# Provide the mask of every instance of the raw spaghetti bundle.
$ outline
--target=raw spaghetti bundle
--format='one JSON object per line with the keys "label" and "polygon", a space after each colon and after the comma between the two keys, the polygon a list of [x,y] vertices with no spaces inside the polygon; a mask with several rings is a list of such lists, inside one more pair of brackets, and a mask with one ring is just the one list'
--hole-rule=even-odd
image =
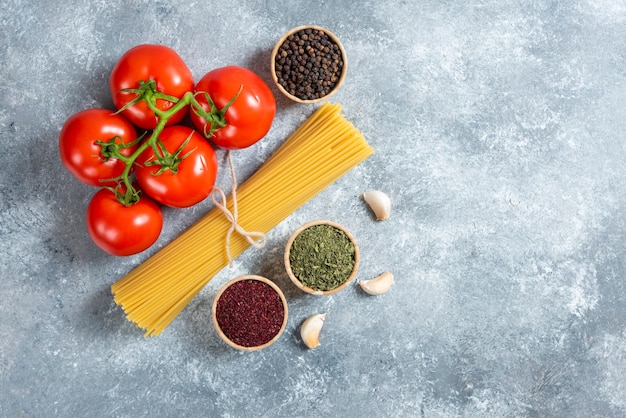
{"label": "raw spaghetti bundle", "polygon": [[[237,189],[238,224],[247,231],[255,231],[265,234],[301,206],[373,153],[373,148],[369,146],[364,137],[341,113],[341,105],[325,103],[310,116],[258,170]],[[220,208],[215,207],[186,231],[111,287],[115,302],[123,308],[128,319],[146,331],[145,336],[159,335],[203,288],[209,280],[229,263],[229,255],[225,248],[225,239],[233,225],[224,215]],[[252,245],[244,235],[234,234],[230,240],[229,246],[230,256],[235,258]],[[226,207],[233,211],[232,195],[226,202]]]}

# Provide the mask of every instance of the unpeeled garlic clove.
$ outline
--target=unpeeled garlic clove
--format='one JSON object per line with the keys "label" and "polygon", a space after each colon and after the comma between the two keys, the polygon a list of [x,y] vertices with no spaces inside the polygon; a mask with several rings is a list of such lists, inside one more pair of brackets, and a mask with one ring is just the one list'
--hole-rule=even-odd
{"label": "unpeeled garlic clove", "polygon": [[318,347],[320,345],[319,340],[319,335],[323,326],[327,313],[323,314],[314,314],[308,317],[302,324],[300,330],[301,337],[306,346],[311,349]]}
{"label": "unpeeled garlic clove", "polygon": [[385,220],[388,218],[391,208],[391,203],[389,198],[384,192],[377,190],[374,190],[363,193],[363,198],[373,211],[375,215],[377,220]]}
{"label": "unpeeled garlic clove", "polygon": [[394,280],[393,274],[389,272],[386,272],[372,279],[366,280],[362,280],[358,282],[362,289],[367,293],[371,295],[380,295],[386,293],[390,288]]}

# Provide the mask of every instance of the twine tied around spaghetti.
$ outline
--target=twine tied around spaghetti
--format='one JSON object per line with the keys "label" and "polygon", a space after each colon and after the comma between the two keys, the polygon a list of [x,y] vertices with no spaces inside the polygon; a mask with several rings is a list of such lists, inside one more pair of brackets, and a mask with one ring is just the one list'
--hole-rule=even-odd
{"label": "twine tied around spaghetti", "polygon": [[[230,149],[226,154],[230,170],[232,185],[232,189],[231,193],[233,204],[233,208],[232,212],[226,207],[226,196],[223,190],[219,187],[215,187],[211,195],[213,202],[224,214],[227,219],[231,224],[227,233],[225,247],[231,269],[233,261],[230,250],[230,239],[233,232],[237,232],[246,239],[248,243],[256,248],[261,248],[265,246],[267,241],[266,233],[254,231],[246,231],[242,226],[238,224],[238,210],[236,192],[237,188],[237,184],[234,166]],[[216,195],[219,195],[220,200],[217,199]]]}

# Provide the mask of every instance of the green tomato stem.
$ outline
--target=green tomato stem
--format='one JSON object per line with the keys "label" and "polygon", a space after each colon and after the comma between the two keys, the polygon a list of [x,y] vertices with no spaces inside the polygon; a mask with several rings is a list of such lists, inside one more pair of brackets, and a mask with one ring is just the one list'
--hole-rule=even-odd
{"label": "green tomato stem", "polygon": [[[139,200],[139,191],[134,188],[131,179],[131,170],[139,156],[147,149],[151,147],[158,153],[158,138],[170,118],[186,106],[190,106],[193,112],[207,121],[207,127],[203,133],[208,140],[215,132],[226,125],[225,113],[241,93],[243,85],[233,98],[221,109],[216,106],[207,92],[186,92],[180,99],[156,91],[156,84],[153,80],[139,82],[140,88],[126,91],[138,94],[135,99],[117,112],[118,113],[140,101],[145,101],[147,105],[154,113],[158,123],[147,139],[143,141],[133,154],[126,156],[122,155],[118,149],[111,150],[107,149],[107,158],[114,157],[124,162],[126,166],[119,178],[126,189],[126,193],[115,193],[119,201],[126,206],[130,206]],[[164,111],[155,106],[157,98],[175,103],[172,107]],[[202,95],[206,99],[210,109],[206,111],[197,99],[195,95]],[[186,158],[187,154],[180,158]]]}
{"label": "green tomato stem", "polygon": [[134,164],[137,159],[144,151],[150,147],[155,147],[159,136],[165,127],[169,119],[176,113],[192,102],[192,100],[196,102],[192,92],[186,92],[181,99],[176,102],[174,106],[165,111],[156,108],[154,96],[148,92],[146,99],[146,103],[155,114],[158,115],[158,122],[155,128],[147,139],[136,149],[134,153],[127,157],[120,155],[116,156],[125,163],[126,167],[121,175],[121,179],[127,190],[120,202],[126,206],[132,205],[136,201],[133,197],[138,193],[133,186],[130,177],[131,171]]}

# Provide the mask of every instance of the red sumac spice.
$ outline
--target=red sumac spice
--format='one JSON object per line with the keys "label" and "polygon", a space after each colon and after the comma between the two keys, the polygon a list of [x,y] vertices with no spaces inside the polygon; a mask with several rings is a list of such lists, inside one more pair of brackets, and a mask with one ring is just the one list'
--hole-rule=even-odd
{"label": "red sumac spice", "polygon": [[218,325],[226,337],[236,344],[245,347],[256,347],[268,343],[280,332],[284,320],[285,310],[281,296],[269,284],[256,280],[246,279],[235,282],[224,290],[217,301],[216,318]]}

